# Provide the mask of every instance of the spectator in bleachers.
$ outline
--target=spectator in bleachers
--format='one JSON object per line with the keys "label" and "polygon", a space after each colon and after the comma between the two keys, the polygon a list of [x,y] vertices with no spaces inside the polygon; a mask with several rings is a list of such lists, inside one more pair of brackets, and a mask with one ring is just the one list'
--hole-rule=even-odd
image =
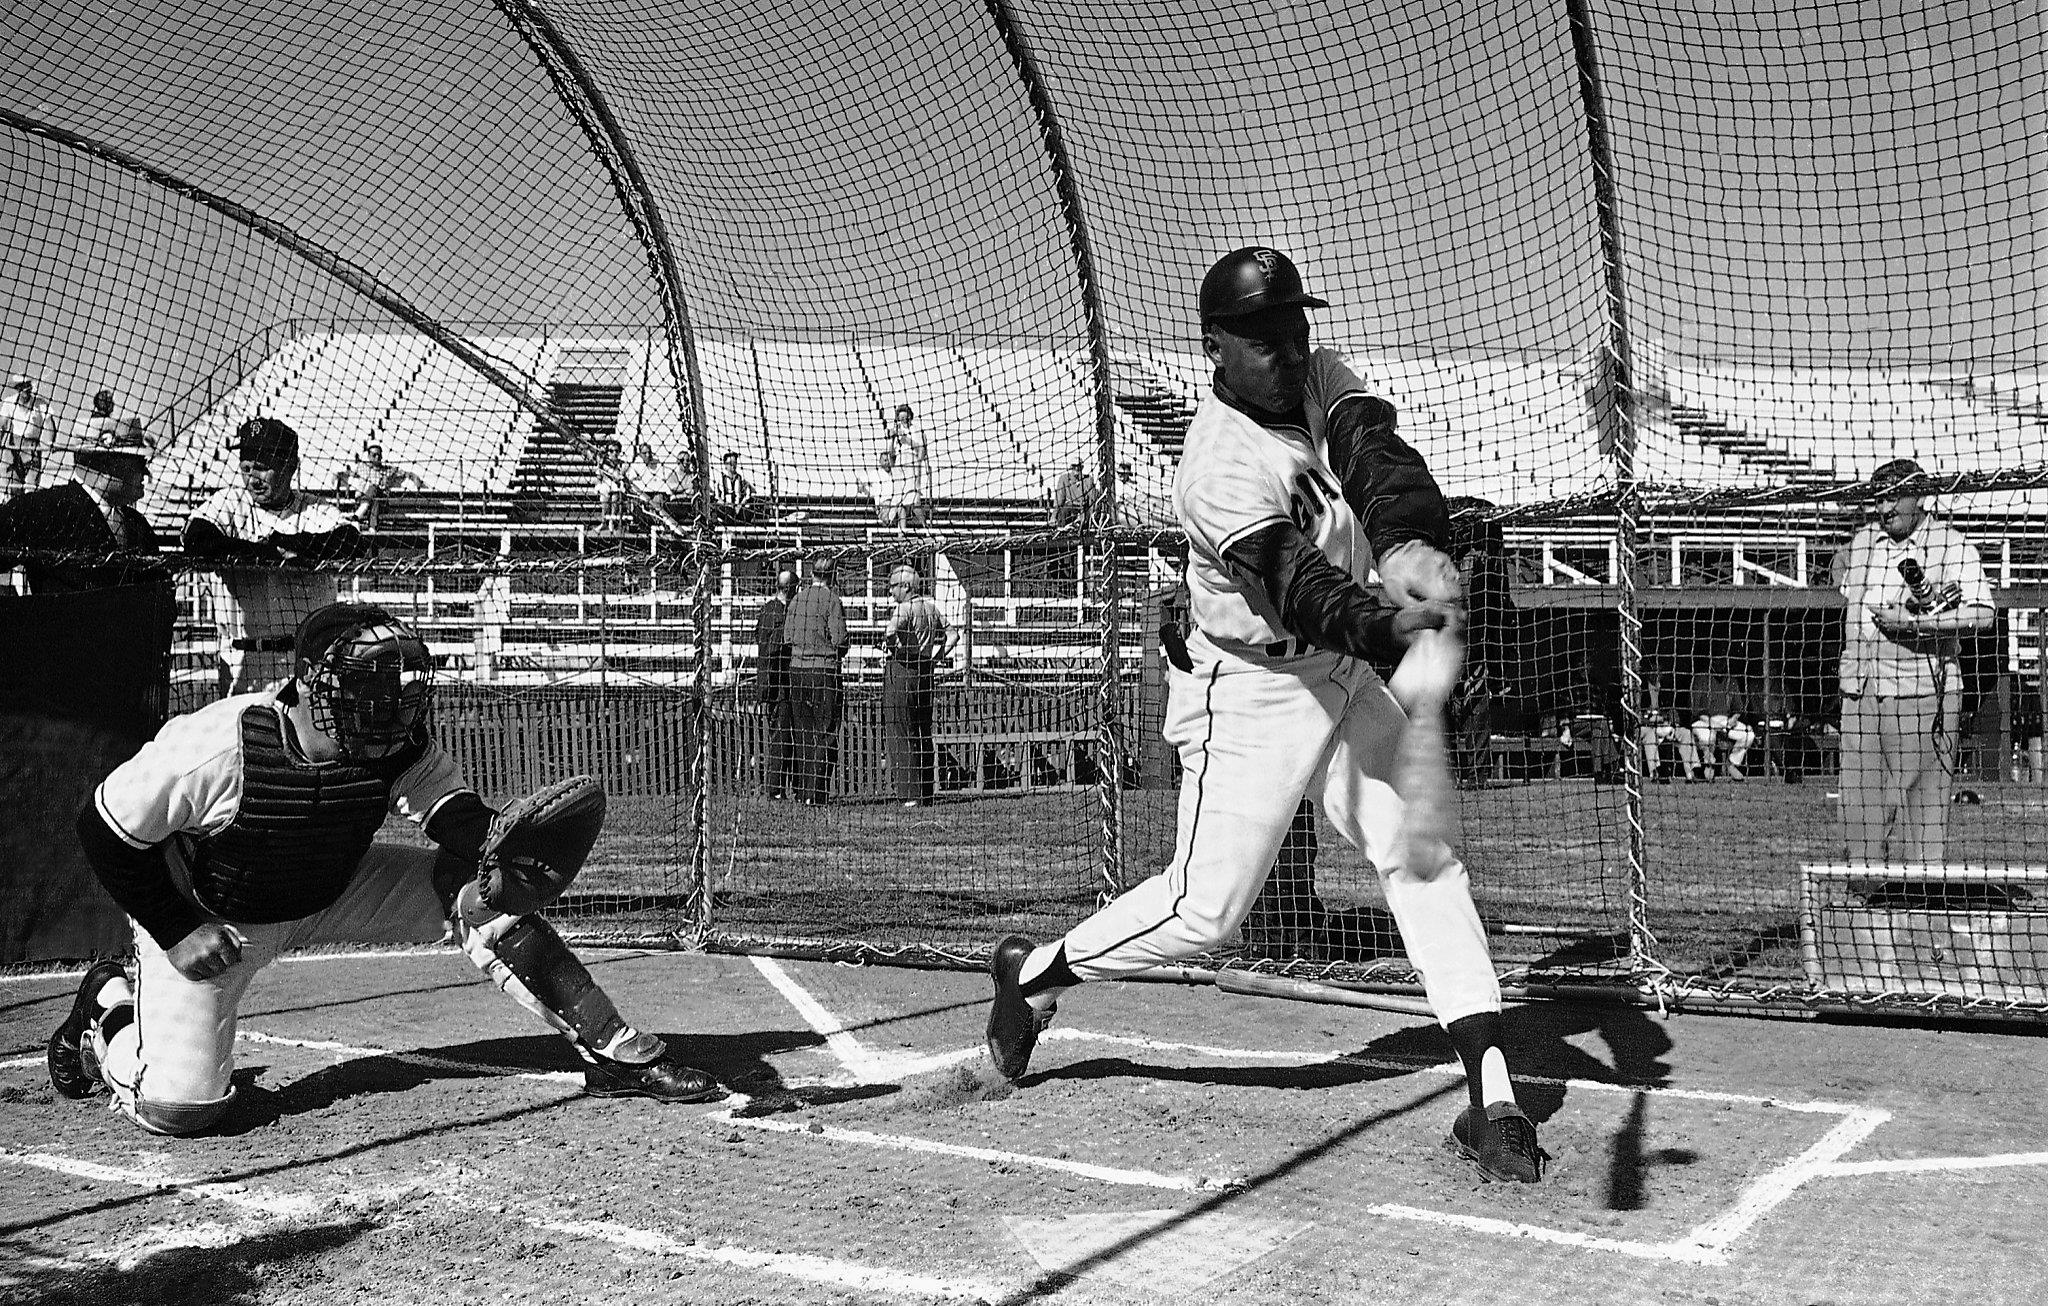
{"label": "spectator in bleachers", "polygon": [[338,477],[338,489],[353,496],[354,502],[349,515],[363,533],[379,530],[384,496],[409,484],[415,489],[423,488],[423,481],[416,473],[384,462],[384,451],[380,444],[368,443],[354,463]]}
{"label": "spectator in bleachers", "polygon": [[321,562],[355,557],[362,552],[361,532],[334,504],[312,497],[294,485],[300,462],[298,433],[275,418],[257,417],[242,422],[227,447],[238,455],[241,484],[219,489],[201,504],[183,529],[182,546],[187,555],[220,564],[213,581],[215,609],[220,615],[220,676],[224,695],[262,689],[294,675],[293,635],[304,616],[338,600],[335,573],[310,570]]}
{"label": "spectator in bleachers", "polygon": [[[13,549],[40,549],[86,556],[22,560],[31,592],[42,596],[146,583],[170,584],[166,573],[153,560],[160,547],[155,531],[135,506],[144,494],[153,447],[136,417],[107,418],[108,425],[88,438],[83,431],[69,443],[53,443],[46,452],[71,454],[75,468],[70,483],[31,491],[0,504],[0,560],[11,560]],[[122,558],[112,554],[142,555]]]}
{"label": "spectator in bleachers", "polygon": [[920,530],[929,524],[933,494],[929,446],[926,437],[916,429],[913,408],[907,403],[898,405],[888,433],[882,466],[893,474],[900,519],[898,525]]}
{"label": "spectator in bleachers", "polygon": [[885,449],[877,465],[861,474],[858,485],[872,499],[877,525],[889,529],[903,529],[906,518],[898,492],[890,456]]}
{"label": "spectator in bleachers", "polygon": [[790,673],[790,648],[785,635],[788,605],[797,588],[796,572],[785,569],[778,574],[775,593],[765,601],[757,614],[754,631],[756,694],[764,719],[766,737],[763,763],[764,786],[769,798],[778,799],[793,796],[789,679]]}
{"label": "spectator in bleachers", "polygon": [[882,710],[887,758],[897,798],[906,807],[927,806],[933,801],[935,776],[933,683],[937,667],[951,656],[957,640],[937,602],[922,593],[922,579],[915,567],[901,563],[890,572],[889,587],[895,606],[881,640],[886,656],[882,692]]}
{"label": "spectator in bleachers", "polygon": [[801,589],[789,600],[784,621],[784,641],[790,649],[789,710],[798,797],[808,806],[823,803],[837,758],[842,698],[841,663],[850,643],[843,605],[835,591],[836,562],[825,556],[811,564],[811,584]]}
{"label": "spectator in bleachers", "polygon": [[1086,525],[1092,516],[1097,495],[1097,486],[1082,457],[1077,456],[1055,484],[1050,507],[1049,526],[1056,528],[1075,522]]}
{"label": "spectator in bleachers", "polygon": [[44,447],[55,437],[56,427],[47,403],[36,398],[34,379],[25,374],[16,374],[10,379],[11,398],[0,414],[0,477],[6,499],[12,499],[38,488]]}
{"label": "spectator in bleachers", "polygon": [[113,435],[115,422],[114,407],[116,398],[110,389],[102,389],[94,394],[89,415],[77,422],[75,444],[90,445],[101,442]]}
{"label": "spectator in bleachers", "polygon": [[636,443],[633,457],[625,465],[623,470],[626,484],[644,500],[644,506],[636,502],[631,512],[640,526],[649,525],[648,514],[669,515],[670,479],[647,443]]}
{"label": "spectator in bleachers", "polygon": [[1915,483],[1926,475],[1916,461],[1901,458],[1880,466],[1871,479],[1870,521],[1834,557],[1830,581],[1847,599],[1844,646],[1840,664],[1840,792],[1848,855],[1853,861],[1942,862],[1961,725],[1961,635],[1990,627],[1997,611],[1978,551],[1958,531],[1929,515]]}
{"label": "spectator in bleachers", "polygon": [[1712,779],[1716,773],[1719,748],[1727,747],[1727,762],[1719,769],[1721,776],[1733,780],[1746,780],[1744,763],[1757,735],[1753,724],[1746,718],[1754,714],[1749,687],[1734,671],[1731,658],[1724,654],[1715,654],[1707,668],[1695,674],[1689,685],[1690,727],[1703,778]]}
{"label": "spectator in bleachers", "polygon": [[763,511],[755,487],[740,471],[739,454],[729,449],[722,457],[721,471],[714,489],[717,510],[721,524],[752,525],[762,521]]}

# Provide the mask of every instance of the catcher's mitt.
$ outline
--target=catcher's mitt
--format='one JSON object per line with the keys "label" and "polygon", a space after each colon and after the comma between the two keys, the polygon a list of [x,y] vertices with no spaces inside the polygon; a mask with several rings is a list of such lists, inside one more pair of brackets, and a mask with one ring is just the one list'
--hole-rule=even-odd
{"label": "catcher's mitt", "polygon": [[497,913],[523,915],[541,909],[557,899],[581,869],[602,828],[607,800],[601,784],[591,776],[575,776],[550,784],[508,805],[494,817],[479,854],[477,885],[483,903]]}

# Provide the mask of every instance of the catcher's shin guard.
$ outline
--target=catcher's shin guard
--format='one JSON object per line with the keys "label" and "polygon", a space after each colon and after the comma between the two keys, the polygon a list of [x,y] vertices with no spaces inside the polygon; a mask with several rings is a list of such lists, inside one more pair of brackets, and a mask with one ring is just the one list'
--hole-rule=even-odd
{"label": "catcher's shin guard", "polygon": [[617,1057],[628,1050],[621,1045],[650,1036],[638,1035],[627,1026],[610,998],[548,922],[540,916],[488,916],[480,922],[460,908],[471,904],[471,890],[467,886],[458,897],[458,910],[452,914],[458,939],[469,960],[506,994],[591,1054]]}

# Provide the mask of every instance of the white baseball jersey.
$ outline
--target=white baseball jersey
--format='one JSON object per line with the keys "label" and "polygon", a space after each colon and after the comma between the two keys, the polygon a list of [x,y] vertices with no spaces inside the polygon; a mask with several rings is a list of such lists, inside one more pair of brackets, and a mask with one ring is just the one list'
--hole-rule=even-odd
{"label": "white baseball jersey", "polygon": [[[239,639],[289,636],[307,613],[338,600],[337,584],[333,574],[266,567],[224,567],[211,581],[224,643]],[[207,520],[231,538],[260,543],[272,535],[321,534],[348,523],[337,507],[296,490],[284,505],[275,509],[259,506],[241,487],[227,487],[213,493],[193,515],[195,520]]]}
{"label": "white baseball jersey", "polygon": [[1244,582],[1225,562],[1226,551],[1249,534],[1288,519],[1337,567],[1362,582],[1371,566],[1370,549],[1327,456],[1327,414],[1340,402],[1368,397],[1366,388],[1333,350],[1316,349],[1311,356],[1305,399],[1307,426],[1267,427],[1210,392],[1203,395],[1190,427],[1174,488],[1175,511],[1190,540],[1187,576],[1193,625],[1211,636],[1255,645],[1287,639],[1291,636],[1256,581]]}
{"label": "white baseball jersey", "polygon": [[[95,792],[94,805],[110,829],[135,848],[150,848],[180,833],[197,838],[219,833],[233,821],[243,797],[241,714],[253,704],[266,703],[281,715],[286,712],[273,691],[228,697],[167,722],[153,739],[106,777]],[[421,826],[440,804],[455,793],[470,790],[452,758],[437,741],[391,787],[391,810]]]}

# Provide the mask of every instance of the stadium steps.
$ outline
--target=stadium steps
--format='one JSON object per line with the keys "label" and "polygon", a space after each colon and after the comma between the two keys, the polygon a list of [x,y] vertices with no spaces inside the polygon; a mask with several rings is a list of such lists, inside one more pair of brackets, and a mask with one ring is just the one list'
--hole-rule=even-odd
{"label": "stadium steps", "polygon": [[[510,487],[515,500],[541,500],[551,521],[569,522],[597,519],[601,512],[598,468],[584,451],[555,432],[535,422],[519,455]],[[566,423],[615,457],[618,452],[617,429],[624,391],[621,386],[556,383],[549,386],[549,407]]]}
{"label": "stadium steps", "polygon": [[1815,464],[1808,456],[1795,453],[1749,431],[1729,425],[1706,410],[1674,404],[1670,409],[1672,423],[1680,434],[1696,443],[1765,474],[1791,481],[1834,481],[1833,468]]}

